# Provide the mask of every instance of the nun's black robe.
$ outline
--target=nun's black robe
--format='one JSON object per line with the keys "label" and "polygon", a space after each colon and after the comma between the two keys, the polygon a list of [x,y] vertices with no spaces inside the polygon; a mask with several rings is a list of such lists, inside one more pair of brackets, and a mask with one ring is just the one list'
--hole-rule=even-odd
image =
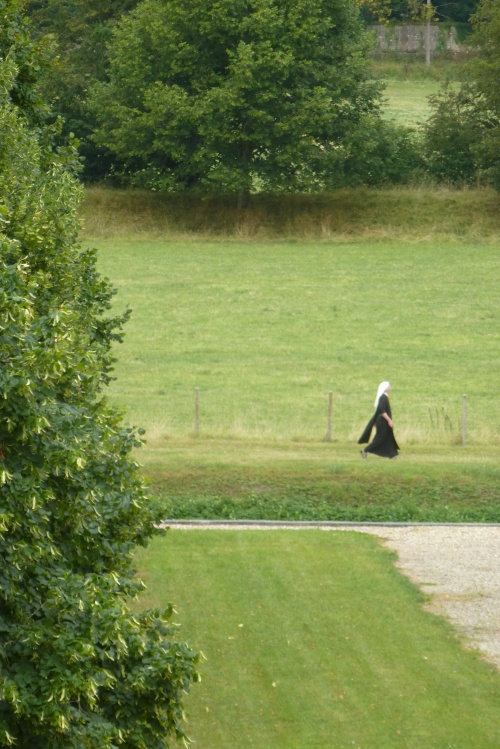
{"label": "nun's black robe", "polygon": [[365,449],[365,453],[372,453],[382,457],[393,458],[398,455],[399,447],[396,441],[392,427],[391,428],[383,415],[385,413],[392,419],[391,411],[388,396],[384,393],[380,398],[375,413],[368,423],[363,433],[357,442],[360,444],[369,443],[371,432],[375,426],[376,432],[374,439]]}

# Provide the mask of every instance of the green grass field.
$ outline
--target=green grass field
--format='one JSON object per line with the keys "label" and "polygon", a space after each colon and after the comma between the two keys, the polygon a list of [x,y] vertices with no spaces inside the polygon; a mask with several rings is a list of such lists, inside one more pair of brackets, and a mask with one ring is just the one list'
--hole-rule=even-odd
{"label": "green grass field", "polygon": [[384,378],[393,382],[392,402],[399,436],[404,444],[432,443],[457,444],[461,435],[463,393],[468,398],[468,437],[471,445],[490,445],[500,437],[500,400],[494,386],[500,361],[498,317],[498,284],[500,256],[498,245],[426,241],[411,243],[384,241],[252,243],[160,240],[123,242],[100,241],[100,264],[119,289],[118,305],[130,304],[133,311],[125,342],[118,351],[117,382],[110,388],[113,399],[127,410],[127,419],[146,426],[152,440],[191,436],[194,424],[194,390],[200,388],[200,435],[207,437],[248,438],[261,437],[300,441],[323,439],[327,424],[327,393],[333,391],[333,436],[336,443],[354,442],[371,414],[377,385]]}
{"label": "green grass field", "polygon": [[451,60],[435,60],[429,68],[424,62],[412,59],[406,61],[398,60],[384,60],[379,58],[373,61],[372,65],[374,76],[385,83],[383,114],[385,118],[401,125],[417,127],[425,123],[431,113],[429,97],[437,94],[444,80],[457,81],[460,71],[460,62]]}
{"label": "green grass field", "polygon": [[181,625],[181,634],[191,646],[200,648],[207,659],[201,663],[202,683],[194,686],[185,703],[189,718],[188,732],[199,749],[327,749],[397,749],[497,748],[500,735],[500,674],[460,645],[445,622],[423,611],[422,597],[393,566],[393,554],[380,548],[374,538],[351,532],[172,530],[138,557],[140,573],[149,587],[140,605],[162,607],[173,598]]}
{"label": "green grass field", "polygon": [[401,125],[409,125],[418,126],[423,124],[428,118],[431,111],[429,101],[429,97],[438,93],[441,85],[439,81],[427,80],[414,81],[388,79],[384,93],[384,104],[383,113],[385,118]]}
{"label": "green grass field", "polygon": [[[499,361],[498,290],[500,255],[498,196],[486,191],[343,191],[331,197],[258,201],[239,220],[228,202],[209,203],[98,190],[87,193],[85,243],[98,245],[100,269],[117,287],[116,307],[133,309],[124,344],[117,348],[116,380],[109,397],[124,410],[127,422],[146,428],[147,442],[139,457],[155,490],[168,499],[168,512],[177,517],[263,517],[270,518],[500,521],[498,497],[498,451],[500,440],[500,405],[496,385]],[[397,435],[402,448],[401,461],[360,461],[356,441],[372,411],[376,387],[383,378],[393,381],[392,403]],[[238,229],[237,220],[256,225],[265,217],[263,238]],[[331,442],[326,442],[329,392],[333,400]],[[467,395],[466,445],[462,444],[463,394]],[[195,388],[200,392],[199,433],[195,434]],[[217,239],[225,221],[228,237]],[[185,232],[189,214],[195,231]],[[323,239],[320,220],[330,227]]]}

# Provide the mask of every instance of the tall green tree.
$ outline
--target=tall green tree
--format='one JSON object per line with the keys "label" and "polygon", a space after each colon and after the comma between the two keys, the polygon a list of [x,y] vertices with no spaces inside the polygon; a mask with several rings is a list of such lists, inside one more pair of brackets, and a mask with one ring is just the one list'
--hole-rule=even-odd
{"label": "tall green tree", "polygon": [[500,190],[500,4],[495,0],[481,0],[477,12],[472,18],[473,33],[469,41],[473,54],[472,59],[464,66],[462,82],[458,89],[446,87],[433,100],[433,111],[426,128],[426,149],[428,154],[430,170],[440,178],[456,182],[470,182],[477,180],[491,184]]}
{"label": "tall green tree", "polygon": [[79,247],[77,209],[81,190],[74,174],[76,161],[73,147],[54,148],[54,129],[43,126],[43,109],[33,72],[42,68],[44,56],[30,37],[16,0],[0,0],[1,17],[9,31],[0,37],[0,653],[0,747],[68,749],[164,749],[172,736],[183,736],[182,695],[197,678],[195,653],[178,639],[169,610],[131,615],[129,604],[141,587],[134,578],[132,553],[137,544],[146,544],[154,534],[159,512],[145,490],[130,451],[140,443],[136,432],[123,426],[120,415],[106,403],[105,391],[113,366],[112,344],[120,340],[126,316],[110,315],[113,288],[97,273],[95,253]]}
{"label": "tall green tree", "polygon": [[71,133],[79,140],[79,152],[82,159],[82,177],[85,182],[96,182],[104,177],[113,162],[112,154],[105,149],[100,148],[90,138],[95,125],[94,117],[88,106],[88,91],[93,82],[105,78],[107,67],[107,47],[113,27],[122,15],[137,5],[138,0],[29,0],[26,5],[27,13],[39,39],[51,38],[54,44],[55,54],[53,63],[46,69],[42,83],[45,98],[50,101],[53,112],[62,119],[61,142]]}
{"label": "tall green tree", "polygon": [[321,186],[334,161],[335,150],[366,113],[376,109],[377,89],[368,79],[365,54],[367,45],[356,4],[349,0],[145,0],[119,23],[109,50],[109,80],[94,87],[93,103],[99,124],[95,140],[119,156],[135,183],[160,189],[185,188],[239,192],[243,204],[254,185],[267,190],[308,189]]}
{"label": "tall green tree", "polygon": [[480,53],[470,62],[469,73],[473,85],[480,94],[477,107],[479,116],[487,123],[475,148],[480,173],[498,189],[500,189],[500,4],[494,0],[481,0],[476,13],[472,18],[473,30],[472,43]]}
{"label": "tall green tree", "polygon": [[[428,11],[423,7],[426,3],[419,0],[359,0],[363,18],[371,24],[387,20],[405,23],[426,20]],[[445,0],[440,2],[433,3],[434,7],[433,17],[440,21],[450,21],[460,23],[468,23],[471,16],[477,9],[478,0]]]}

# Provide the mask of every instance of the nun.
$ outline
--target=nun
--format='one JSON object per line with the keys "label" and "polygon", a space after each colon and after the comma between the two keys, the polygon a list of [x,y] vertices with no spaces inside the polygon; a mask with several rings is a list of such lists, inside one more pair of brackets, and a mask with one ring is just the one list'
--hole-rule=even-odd
{"label": "nun", "polygon": [[375,426],[376,432],[373,441],[360,451],[362,458],[367,458],[368,453],[372,453],[381,457],[386,457],[392,459],[398,456],[399,447],[394,436],[392,418],[388,395],[391,389],[390,382],[384,381],[379,385],[375,402],[375,413],[368,423],[363,433],[359,439],[357,444],[365,444],[369,442],[372,430]]}

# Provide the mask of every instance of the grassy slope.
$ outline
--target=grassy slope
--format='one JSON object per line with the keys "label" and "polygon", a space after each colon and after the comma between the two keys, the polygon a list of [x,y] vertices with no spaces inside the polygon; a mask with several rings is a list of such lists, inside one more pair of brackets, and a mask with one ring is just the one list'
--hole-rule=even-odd
{"label": "grassy slope", "polygon": [[189,440],[185,442],[174,440],[165,445],[158,458],[156,449],[148,448],[144,455],[146,472],[157,492],[168,498],[166,512],[169,517],[181,518],[192,517],[205,518],[318,520],[472,522],[499,522],[498,489],[500,474],[498,467],[498,449],[446,449],[433,446],[405,447],[400,460],[389,462],[374,458],[362,462],[354,445],[342,447],[319,444]]}
{"label": "grassy slope", "polygon": [[173,593],[184,637],[203,650],[207,660],[201,664],[203,683],[194,687],[185,705],[190,717],[189,731],[200,749],[247,747],[282,749],[342,749],[346,747],[433,749],[480,747],[486,749],[498,746],[500,677],[494,669],[460,648],[444,622],[424,612],[417,591],[393,568],[393,555],[379,548],[375,539],[354,533],[326,533],[319,531],[170,531],[168,539],[158,539],[148,551],[140,554],[139,565],[150,589],[141,603],[148,606],[164,606]]}
{"label": "grassy slope", "polygon": [[249,209],[242,211],[237,209],[235,197],[198,197],[190,195],[164,195],[135,191],[108,190],[96,187],[86,190],[82,211],[84,241],[102,242],[105,238],[122,243],[133,240],[182,239],[256,241],[281,240],[344,241],[354,239],[391,239],[402,242],[429,240],[496,242],[500,236],[500,198],[490,190],[458,190],[442,188],[344,189],[328,195],[276,196],[254,195]]}

